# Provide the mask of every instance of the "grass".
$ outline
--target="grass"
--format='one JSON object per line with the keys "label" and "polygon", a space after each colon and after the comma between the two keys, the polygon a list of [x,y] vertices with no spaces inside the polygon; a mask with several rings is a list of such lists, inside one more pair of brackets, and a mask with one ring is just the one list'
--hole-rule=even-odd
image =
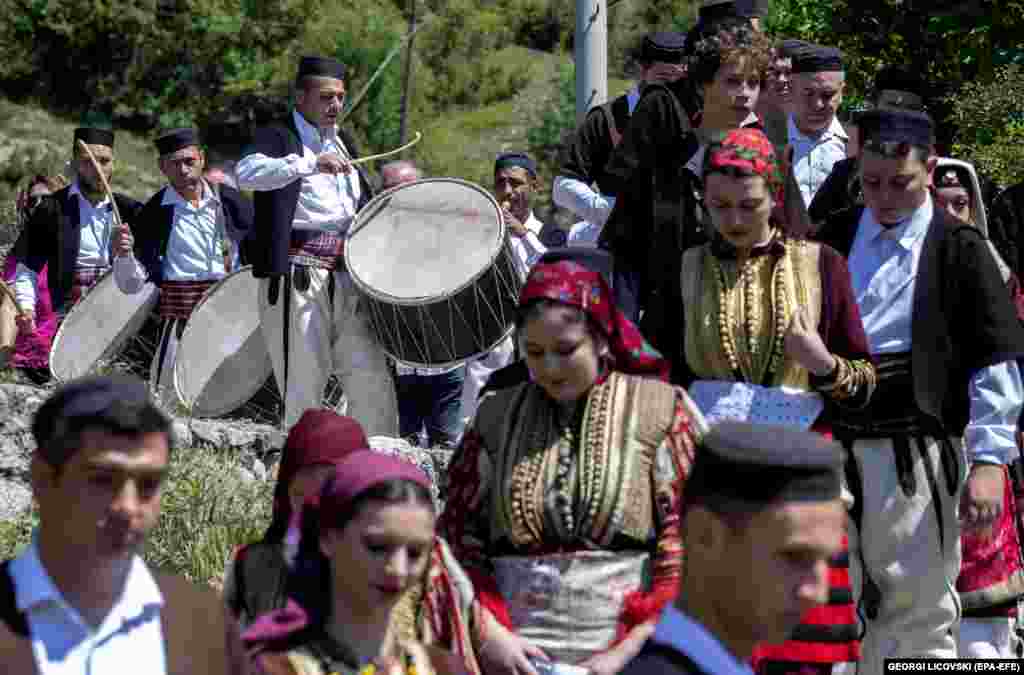
{"label": "grass", "polygon": [[[160,520],[148,538],[143,557],[151,567],[180,574],[195,582],[218,587],[228,559],[234,547],[257,539],[262,535],[270,520],[273,485],[272,480],[246,480],[239,473],[237,457],[221,450],[187,448],[175,450],[163,496]],[[34,527],[38,524],[38,515],[34,509],[11,521],[0,522],[0,560],[12,557],[29,541]]]}

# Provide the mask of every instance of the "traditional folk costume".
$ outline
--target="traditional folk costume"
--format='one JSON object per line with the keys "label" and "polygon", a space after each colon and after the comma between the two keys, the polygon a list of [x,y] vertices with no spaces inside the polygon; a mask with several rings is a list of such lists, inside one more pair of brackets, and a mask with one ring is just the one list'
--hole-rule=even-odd
{"label": "traditional folk costume", "polygon": [[[20,333],[17,337],[11,363],[14,367],[20,369],[34,382],[41,385],[50,379],[49,366],[49,357],[53,338],[58,326],[58,319],[53,309],[46,264],[37,276],[35,314],[35,331],[29,334]],[[18,261],[11,254],[6,260],[3,272],[3,278],[6,283],[13,284],[16,278]]]}
{"label": "traditional folk costume", "polygon": [[[161,320],[160,333],[151,368],[150,383],[155,391],[174,392],[173,376],[177,345],[188,319],[205,292],[241,264],[241,241],[251,232],[254,215],[252,204],[236,190],[226,186],[214,186],[203,180],[198,205],[193,205],[169,185],[158,191],[142,208],[135,227],[135,264],[132,272],[118,277],[119,286],[128,293],[137,292],[147,280],[159,285],[161,292],[157,312]],[[155,144],[161,157],[199,144],[198,134],[192,129],[176,129],[156,139]]]}
{"label": "traditional folk costume", "polygon": [[[315,162],[322,153],[334,153],[346,159],[359,156],[351,139],[343,132],[316,129],[296,110],[283,121],[256,131],[253,145],[235,168],[240,189],[255,191],[256,220],[253,236],[253,273],[262,280],[260,288],[261,323],[285,406],[284,427],[293,425],[306,409],[320,407],[329,375],[337,373],[349,400],[349,410],[372,435],[396,436],[398,429],[394,386],[385,354],[377,342],[353,282],[342,262],[342,250],[347,232],[360,208],[371,198],[371,187],[362,169],[355,165],[348,174],[319,173]],[[305,57],[299,65],[299,78],[315,75],[343,80],[346,68],[335,60]]]}
{"label": "traditional folk costume", "polygon": [[[682,508],[684,513],[697,506],[714,513],[720,512],[716,505],[724,500],[749,505],[747,513],[752,514],[777,504],[839,501],[841,492],[842,448],[816,435],[781,427],[732,422],[723,422],[713,427],[701,443],[688,484]],[[730,636],[716,635],[704,616],[691,616],[684,609],[688,592],[702,594],[707,607],[714,607],[714,595],[723,592],[696,571],[687,572],[686,583],[678,602],[663,611],[652,636],[645,644],[636,658],[623,669],[622,675],[752,675],[750,668],[737,657],[734,646],[723,643]],[[714,626],[719,630],[729,630],[719,622]],[[704,560],[703,569],[715,561]]]}
{"label": "traditional folk costume", "polygon": [[[1016,431],[1024,397],[1017,360],[1024,352],[1024,334],[990,249],[977,230],[937,211],[928,197],[902,224],[882,227],[868,208],[828,223],[820,237],[846,256],[868,339],[879,370],[879,384],[870,405],[860,414],[848,412],[835,421],[834,434],[853,453],[845,474],[855,500],[850,544],[855,593],[866,621],[862,665],[868,673],[883,673],[883,659],[904,657],[955,658],[962,605],[955,588],[961,565],[958,501],[971,463],[1005,464],[1016,450]],[[930,147],[933,141],[932,121],[924,114],[876,110],[860,117],[864,149],[885,154],[912,146]]]}
{"label": "traditional folk costume", "polygon": [[[295,568],[288,586],[294,593],[285,606],[258,619],[242,635],[253,656],[255,672],[264,675],[372,675],[376,672],[392,673],[394,667],[402,675],[445,675],[465,672],[468,666],[449,652],[422,643],[396,623],[397,606],[393,611],[390,630],[393,649],[383,661],[362,664],[350,646],[343,644],[330,635],[327,625],[345,615],[346,607],[335,607],[330,588],[331,570],[322,568],[327,564],[320,552],[321,523],[328,523],[350,509],[353,501],[370,488],[390,481],[408,481],[430,490],[430,481],[420,469],[406,459],[377,453],[365,448],[352,450],[339,460],[318,494],[307,497],[298,524],[301,531],[287,535],[300,537]],[[362,431],[338,416],[334,423],[311,419],[302,432],[307,438],[298,440],[305,446],[309,440],[321,445],[337,442],[329,433],[312,425],[323,423],[350,437]]]}
{"label": "traditional folk costume", "polygon": [[[832,248],[801,240],[794,240],[776,231],[767,243],[755,247],[740,268],[734,248],[717,234],[710,243],[688,250],[683,257],[681,278],[658,295],[663,304],[653,306],[644,321],[644,332],[672,362],[672,383],[688,387],[705,414],[711,412],[714,402],[712,388],[698,393],[694,383],[743,382],[758,386],[820,392],[826,405],[820,416],[806,420],[817,430],[828,435],[830,422],[845,410],[865,407],[875,386],[875,374],[845,262]],[[808,613],[791,641],[779,646],[762,646],[755,654],[755,670],[766,675],[794,672],[830,672],[835,664],[852,663],[859,659],[858,628],[849,577],[848,555],[845,550],[829,563],[832,586],[827,604]],[[784,183],[770,141],[758,130],[735,130],[709,148],[704,171],[733,166],[751,174],[763,176],[778,200]],[[801,307],[838,363],[833,374],[823,377],[813,375],[784,353],[784,341],[795,311]],[[790,420],[776,420],[775,424],[790,424]],[[718,393],[727,394],[732,388],[722,388]]]}
{"label": "traditional folk costume", "polygon": [[[615,197],[607,194],[605,167],[614,149],[622,139],[632,113],[640,99],[641,87],[637,86],[611,102],[593,107],[563,149],[559,174],[554,180],[552,198],[556,205],[568,209],[581,218],[589,227],[578,224],[574,227],[578,234],[585,231],[588,242],[595,243],[614,206]],[[686,36],[676,32],[659,32],[645,36],[641,45],[640,60],[646,63],[682,64]],[[575,239],[570,231],[570,243]]]}
{"label": "traditional folk costume", "polygon": [[[38,276],[45,265],[48,269],[48,279],[54,311],[62,318],[82,296],[111,267],[111,249],[115,227],[111,202],[107,197],[94,205],[85,198],[77,181],[45,198],[35,210],[24,228],[14,249],[18,264],[15,279],[15,293],[19,306],[25,311],[34,311],[36,305]],[[77,128],[74,134],[75,144],[80,140],[90,145],[103,145],[114,148],[114,132],[105,129]],[[141,208],[141,203],[115,192],[114,199],[123,222],[131,223]]]}
{"label": "traditional folk costume", "polygon": [[703,420],[684,392],[650,376],[667,376],[667,365],[614,305],[607,286],[599,274],[569,261],[535,267],[520,297],[521,305],[543,298],[583,309],[609,338],[612,364],[578,403],[570,421],[559,422],[558,407],[537,383],[527,382],[487,393],[449,468],[449,495],[438,527],[474,581],[478,597],[497,619],[559,662],[576,663],[610,648],[636,626],[651,620],[676,589],[681,562],[678,502]]}
{"label": "traditional folk costume", "polygon": [[[809,206],[818,190],[832,171],[833,165],[847,157],[848,135],[838,118],[833,116],[829,126],[823,132],[810,136],[805,135],[797,128],[795,116],[791,113],[788,124],[789,144],[793,147],[792,170],[805,205]],[[807,44],[804,48],[795,50],[792,57],[794,75],[830,72],[843,72],[842,54],[838,49]],[[803,95],[796,91],[795,96]]]}
{"label": "traditional folk costume", "polygon": [[[1003,509],[990,534],[967,531],[961,533],[962,564],[956,586],[964,610],[960,629],[959,654],[961,658],[1013,658],[1018,656],[1021,643],[1017,633],[1019,602],[1024,595],[1024,573],[1018,525],[1019,513],[1010,472],[1005,472]],[[971,223],[986,237],[990,226],[981,197],[981,187],[972,165],[948,158],[939,158],[933,174],[933,190],[948,187],[964,187],[971,198]],[[1021,317],[1019,283],[993,246],[993,255]],[[1009,464],[1020,460],[1020,454],[1012,454],[1007,458]]]}
{"label": "traditional folk costume", "polygon": [[[227,604],[244,630],[260,616],[287,607],[288,547],[288,529],[293,520],[289,489],[296,476],[303,468],[335,464],[352,452],[370,447],[370,443],[357,421],[326,410],[308,410],[291,430],[283,451],[274,493],[272,521],[262,540],[237,548],[225,574],[224,595]],[[473,633],[478,609],[471,583],[442,539],[436,537],[426,575],[422,583],[410,591],[395,610],[395,624],[403,638],[446,649],[462,659],[468,672],[475,675],[480,672],[474,651]]]}

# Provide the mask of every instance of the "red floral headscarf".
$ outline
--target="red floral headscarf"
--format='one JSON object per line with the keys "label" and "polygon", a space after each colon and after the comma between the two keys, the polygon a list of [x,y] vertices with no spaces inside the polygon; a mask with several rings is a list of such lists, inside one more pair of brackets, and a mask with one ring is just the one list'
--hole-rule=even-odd
{"label": "red floral headscarf", "polygon": [[729,131],[721,138],[710,143],[705,153],[704,175],[726,167],[734,167],[746,172],[764,177],[777,206],[782,206],[784,197],[784,177],[775,153],[774,146],[761,130],[753,128],[742,128]]}
{"label": "red floral headscarf", "polygon": [[603,332],[608,342],[612,359],[611,368],[627,374],[653,376],[664,380],[668,379],[670,364],[643,337],[636,326],[615,305],[611,291],[602,275],[573,261],[561,261],[556,263],[535,265],[530,273],[519,297],[520,307],[524,307],[531,302],[540,299],[550,300],[583,310]]}

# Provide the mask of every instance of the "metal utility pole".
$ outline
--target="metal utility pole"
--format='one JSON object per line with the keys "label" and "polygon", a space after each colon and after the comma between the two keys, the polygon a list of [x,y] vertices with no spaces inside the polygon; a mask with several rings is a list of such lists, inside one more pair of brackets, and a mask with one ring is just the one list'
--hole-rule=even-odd
{"label": "metal utility pole", "polygon": [[400,107],[400,136],[399,145],[404,145],[406,141],[408,112],[411,105],[413,60],[413,39],[417,29],[416,20],[417,0],[410,0],[409,38],[406,50],[406,58],[404,66],[403,83],[403,92]]}
{"label": "metal utility pole", "polygon": [[576,103],[577,123],[581,123],[587,112],[593,107],[604,103],[607,98],[607,25],[608,5],[607,0],[576,0],[575,54],[576,72]]}

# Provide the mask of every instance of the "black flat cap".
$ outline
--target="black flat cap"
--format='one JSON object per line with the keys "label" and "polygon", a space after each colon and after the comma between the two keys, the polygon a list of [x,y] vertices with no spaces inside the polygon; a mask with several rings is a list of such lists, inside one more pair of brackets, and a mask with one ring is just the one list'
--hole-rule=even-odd
{"label": "black flat cap", "polygon": [[115,138],[115,134],[113,130],[104,128],[88,127],[79,127],[74,130],[74,137],[75,145],[80,140],[89,145],[101,145],[113,148]]}
{"label": "black flat cap", "polygon": [[731,500],[756,506],[782,502],[828,501],[839,498],[841,491],[841,473],[845,452],[839,444],[828,441],[818,434],[785,427],[734,422],[724,422],[715,426],[705,435],[698,448],[694,464],[686,485],[687,501],[700,503],[702,497]]}
{"label": "black flat cap", "polygon": [[928,148],[935,143],[934,124],[930,116],[924,113],[910,110],[886,109],[879,108],[866,111],[858,116],[857,122],[863,147],[887,155],[906,154],[908,149],[899,146],[903,145],[911,145]]}
{"label": "black flat cap", "polygon": [[38,447],[46,446],[54,435],[67,427],[70,420],[102,419],[109,422],[112,412],[119,408],[137,409],[151,403],[148,387],[141,379],[128,376],[89,376],[72,381],[59,388],[40,407],[33,420],[32,431]]}
{"label": "black flat cap", "polygon": [[200,145],[198,132],[192,128],[177,128],[166,132],[154,140],[154,143],[160,155],[165,156],[187,147]]}
{"label": "black flat cap", "polygon": [[534,178],[537,174],[537,166],[535,161],[527,154],[523,152],[508,152],[498,155],[495,161],[494,170],[496,172],[502,169],[518,167],[526,169]]}
{"label": "black flat cap", "polygon": [[344,79],[346,72],[346,66],[338,60],[331,58],[312,56],[306,56],[301,58],[298,69],[297,78],[301,78],[313,76],[322,77],[328,77],[338,79]]}
{"label": "black flat cap", "polygon": [[925,82],[920,76],[904,66],[887,66],[877,73],[874,84],[874,91],[877,105],[883,106],[920,108],[923,104],[925,96]]}
{"label": "black flat cap", "polygon": [[832,72],[844,70],[842,53],[838,48],[811,44],[807,44],[802,48],[795,50],[792,56],[794,74],[803,73]]}
{"label": "black flat cap", "polygon": [[661,62],[673,64],[678,64],[683,62],[686,51],[686,36],[682,33],[671,31],[663,31],[649,34],[644,37],[641,47],[640,57],[645,63]]}
{"label": "black flat cap", "polygon": [[698,15],[698,24],[709,24],[716,23],[731,18],[735,18],[740,16],[738,12],[737,3],[731,0],[702,0]]}
{"label": "black flat cap", "polygon": [[762,18],[767,16],[769,12],[769,0],[735,0],[736,12],[738,16],[754,18]]}

